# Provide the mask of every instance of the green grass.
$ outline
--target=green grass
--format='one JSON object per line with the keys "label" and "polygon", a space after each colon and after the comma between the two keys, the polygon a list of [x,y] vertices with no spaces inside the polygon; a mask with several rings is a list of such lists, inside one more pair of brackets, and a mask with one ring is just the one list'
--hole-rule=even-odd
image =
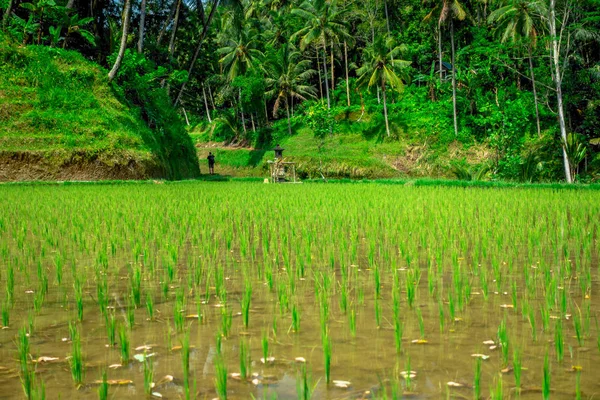
{"label": "green grass", "polygon": [[[77,52],[41,46],[18,47],[0,38],[0,150],[0,160],[11,160],[11,167],[5,167],[0,176],[2,180],[43,179],[100,179],[115,178],[138,179],[146,177],[175,177],[175,171],[181,172],[180,176],[198,176],[194,158],[171,160],[165,150],[171,146],[145,124],[138,109],[130,107],[107,80],[105,70],[93,62],[86,60]],[[188,152],[193,155],[194,151],[188,138]],[[181,138],[187,137],[182,125],[180,129]],[[177,146],[184,145],[185,141],[177,137]],[[35,166],[43,167],[43,173],[37,172]]]}

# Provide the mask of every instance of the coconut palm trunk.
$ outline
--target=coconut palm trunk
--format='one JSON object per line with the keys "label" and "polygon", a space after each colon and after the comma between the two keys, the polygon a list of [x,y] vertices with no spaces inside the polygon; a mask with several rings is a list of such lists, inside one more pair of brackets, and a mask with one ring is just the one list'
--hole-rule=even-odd
{"label": "coconut palm trunk", "polygon": [[442,41],[442,37],[441,20],[438,24],[438,47],[439,63],[439,67],[440,83],[442,82],[443,78],[443,68]]}
{"label": "coconut palm trunk", "polygon": [[129,24],[131,5],[131,0],[126,0],[124,5],[123,16],[123,25],[122,34],[119,52],[116,59],[114,64],[108,75],[108,80],[111,81],[114,79],[122,62],[127,44],[127,36],[129,28]]}
{"label": "coconut palm trunk", "polygon": [[536,115],[536,121],[537,127],[538,137],[541,137],[541,128],[540,123],[539,106],[537,96],[536,83],[534,71],[533,67],[531,43],[528,47],[529,53],[529,63],[533,94],[534,96],[534,100]]}
{"label": "coconut palm trunk", "polygon": [[288,132],[290,136],[292,135],[291,122],[290,114],[290,110],[288,98],[286,98],[286,110],[288,126]]}
{"label": "coconut palm trunk", "polygon": [[241,87],[239,90],[239,100],[240,110],[242,122],[243,131],[244,133],[244,137],[248,136],[247,135],[247,132],[245,123],[245,119],[243,106],[242,102]]}
{"label": "coconut palm trunk", "polygon": [[316,51],[317,59],[317,68],[319,84],[320,99],[322,100],[323,98],[323,88],[321,72],[320,59],[318,47]]}
{"label": "coconut palm trunk", "polygon": [[176,33],[177,31],[180,12],[181,0],[178,0],[177,5],[176,11],[173,24],[169,45],[169,54],[172,58],[174,52],[174,48]]}
{"label": "coconut palm trunk", "polygon": [[330,44],[330,48],[331,76],[331,89],[333,92],[334,88],[335,81],[334,74],[334,47],[333,42],[332,40]]}
{"label": "coconut palm trunk", "polygon": [[347,44],[345,40],[344,42],[344,57],[345,65],[346,85],[347,102],[347,106],[351,106],[350,97],[349,80],[348,65]]}
{"label": "coconut palm trunk", "polygon": [[552,53],[552,75],[556,88],[559,123],[562,141],[563,165],[564,163],[565,176],[568,183],[572,183],[573,182],[571,174],[570,164],[566,148],[567,136],[563,104],[562,91],[562,79],[560,67],[560,57],[559,38],[557,37],[556,26],[556,19],[555,4],[556,0],[550,0],[549,9],[549,24],[550,36],[552,39],[552,45],[551,49]]}
{"label": "coconut palm trunk", "polygon": [[144,38],[145,28],[146,4],[146,0],[142,0],[140,8],[140,17],[139,32],[139,36],[137,48],[138,53],[142,53],[143,51]]}
{"label": "coconut palm trunk", "polygon": [[209,123],[212,123],[212,119],[211,118],[209,109],[208,104],[206,92],[205,87],[203,82],[201,85],[202,86],[203,96],[206,114],[208,119]]}
{"label": "coconut palm trunk", "polygon": [[327,68],[326,49],[326,42],[324,39],[323,44],[323,62],[325,81],[325,87],[327,102],[328,109],[332,108],[331,107],[329,91],[328,74]]}
{"label": "coconut palm trunk", "polygon": [[385,83],[382,83],[382,87],[381,88],[383,96],[384,117],[385,121],[386,129],[386,133],[388,137],[390,136],[390,132],[388,119],[387,106],[386,90]]}
{"label": "coconut palm trunk", "polygon": [[457,110],[456,99],[456,76],[455,53],[454,33],[453,26],[453,21],[451,18],[450,23],[451,46],[452,50],[452,77],[453,99],[453,111],[454,127],[455,135],[458,136]]}

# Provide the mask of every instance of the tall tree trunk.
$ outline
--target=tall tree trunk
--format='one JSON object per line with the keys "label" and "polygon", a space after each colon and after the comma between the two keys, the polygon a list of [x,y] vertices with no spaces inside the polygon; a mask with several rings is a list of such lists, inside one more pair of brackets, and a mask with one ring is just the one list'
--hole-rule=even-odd
{"label": "tall tree trunk", "polygon": [[442,29],[441,20],[438,24],[438,47],[439,63],[439,67],[440,83],[442,82],[443,78],[443,68],[442,41]]}
{"label": "tall tree trunk", "polygon": [[209,109],[208,104],[204,83],[202,83],[203,98],[204,100],[205,109],[209,123],[212,123],[212,119],[211,118]]}
{"label": "tall tree trunk", "polygon": [[214,103],[214,99],[212,94],[212,90],[210,84],[208,84],[208,87],[209,97],[211,101],[211,104],[213,111],[216,110],[215,104]]}
{"label": "tall tree trunk", "polygon": [[384,82],[382,85],[383,100],[384,112],[384,116],[386,127],[386,132],[388,137],[390,136],[390,132],[388,119],[386,95],[386,90]]}
{"label": "tall tree trunk", "polygon": [[119,52],[116,59],[114,64],[108,75],[108,80],[112,81],[115,77],[122,62],[127,43],[127,37],[129,28],[129,24],[131,5],[131,0],[126,0],[123,11],[123,25],[122,34]]}
{"label": "tall tree trunk", "polygon": [[390,33],[389,18],[387,3],[387,0],[384,0],[384,8],[386,20],[387,33],[389,34]]}
{"label": "tall tree trunk", "polygon": [[350,100],[349,79],[348,66],[347,45],[346,41],[344,41],[344,50],[345,66],[346,84],[347,104],[348,108],[351,104]]}
{"label": "tall tree trunk", "polygon": [[330,49],[331,69],[331,89],[333,92],[335,83],[334,72],[334,55],[333,51],[334,51],[333,41],[331,41],[330,44]]}
{"label": "tall tree trunk", "polygon": [[450,21],[451,40],[452,54],[452,77],[453,99],[453,111],[454,127],[455,135],[458,136],[457,112],[456,99],[456,76],[455,53],[454,35],[453,28],[453,18]]}
{"label": "tall tree trunk", "polygon": [[245,123],[245,119],[243,105],[242,101],[241,88],[239,90],[239,102],[241,115],[244,137],[247,137],[247,132]]}
{"label": "tall tree trunk", "polygon": [[[213,0],[212,7],[208,17],[205,23],[195,51],[188,70],[188,77],[190,77],[192,73],[195,63],[199,55],[200,50],[209,28],[217,8],[219,0]],[[185,90],[186,82],[184,82],[181,87],[179,91],[178,95],[174,103],[175,106],[180,100],[184,90]]]}
{"label": "tall tree trunk", "polygon": [[323,44],[323,62],[325,81],[325,85],[328,109],[332,108],[331,107],[329,91],[328,76],[327,68],[326,49],[326,42],[324,39]]}
{"label": "tall tree trunk", "polygon": [[180,10],[181,0],[178,0],[176,11],[174,19],[173,28],[171,34],[169,45],[169,54],[172,58],[174,51],[174,46],[176,34],[178,26],[178,22]]}
{"label": "tall tree trunk", "polygon": [[164,35],[165,34],[169,24],[174,15],[176,11],[176,9],[179,3],[179,0],[174,0],[169,15],[165,20],[159,32],[157,39],[157,45],[161,45],[160,44]]}
{"label": "tall tree trunk", "polygon": [[143,51],[145,25],[146,7],[146,0],[142,0],[140,10],[139,36],[137,48],[138,53],[142,53]]}
{"label": "tall tree trunk", "polygon": [[536,115],[536,121],[537,127],[538,137],[541,137],[541,130],[540,121],[539,108],[537,96],[536,84],[534,71],[533,67],[532,56],[532,48],[530,43],[528,47],[529,53],[529,64],[533,90],[534,100]]}
{"label": "tall tree trunk", "polygon": [[288,126],[288,131],[290,137],[292,135],[291,122],[290,115],[289,102],[287,97],[286,100],[286,110]]}
{"label": "tall tree trunk", "polygon": [[317,67],[319,83],[320,98],[322,101],[323,97],[323,88],[321,72],[320,59],[318,47],[317,48],[316,52],[317,58]]}
{"label": "tall tree trunk", "polygon": [[253,112],[250,112],[251,122],[252,129],[255,134],[256,130],[256,129],[253,116]]}
{"label": "tall tree trunk", "polygon": [[68,9],[73,9],[74,7],[75,0],[68,0],[66,7]]}
{"label": "tall tree trunk", "polygon": [[570,163],[565,146],[567,139],[562,93],[562,79],[560,67],[560,57],[559,38],[557,37],[556,24],[556,17],[555,4],[556,0],[550,0],[549,11],[549,26],[550,36],[552,39],[552,73],[554,82],[556,87],[558,107],[558,113],[562,144],[563,161],[565,172],[565,176],[568,183],[573,183],[573,178],[571,174]]}
{"label": "tall tree trunk", "polygon": [[263,95],[263,99],[265,115],[265,125],[268,125],[269,120],[268,116],[268,112],[266,96]]}

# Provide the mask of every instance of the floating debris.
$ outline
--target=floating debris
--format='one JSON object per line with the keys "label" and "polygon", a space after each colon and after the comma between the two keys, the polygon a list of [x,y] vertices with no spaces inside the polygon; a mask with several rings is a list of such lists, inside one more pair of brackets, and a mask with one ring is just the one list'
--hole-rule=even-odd
{"label": "floating debris", "polygon": [[269,363],[273,363],[275,360],[275,358],[271,356],[266,358],[266,363],[264,357],[261,357],[260,361],[264,364]]}
{"label": "floating debris", "polygon": [[493,345],[496,343],[492,340],[487,340],[482,343],[485,345]]}
{"label": "floating debris", "polygon": [[351,383],[350,381],[337,380],[333,380],[333,385],[334,383],[335,387],[342,388],[346,388],[350,387]]}
{"label": "floating debris", "polygon": [[417,374],[417,372],[415,371],[403,371],[399,374],[405,379],[409,378],[411,379],[416,378]]}
{"label": "floating debris", "polygon": [[482,354],[476,353],[475,354],[471,354],[471,357],[479,358],[483,360],[486,360],[490,358],[490,357],[491,356]]}
{"label": "floating debris", "polygon": [[[106,383],[111,386],[117,386],[128,385],[133,384],[133,381],[128,379],[115,379],[113,380],[107,380]],[[103,384],[103,380],[97,380],[93,382],[96,384]]]}
{"label": "floating debris", "polygon": [[57,357],[52,357],[42,356],[35,360],[34,361],[34,362],[39,363],[51,362],[59,360],[59,358]]}
{"label": "floating debris", "polygon": [[152,349],[152,346],[150,345],[143,345],[141,346],[137,347],[136,346],[135,351],[147,351]]}
{"label": "floating debris", "polygon": [[157,392],[152,392],[152,396],[157,398],[161,398],[163,397],[161,393]]}
{"label": "floating debris", "polygon": [[122,364],[112,364],[107,367],[110,369],[117,369],[122,367]]}
{"label": "floating debris", "polygon": [[429,342],[425,339],[416,339],[411,341],[413,342],[411,343],[416,344],[426,344]]}
{"label": "floating debris", "polygon": [[306,359],[302,357],[297,357],[296,356],[295,361],[301,363],[306,363]]}
{"label": "floating debris", "polygon": [[132,357],[136,360],[140,362],[143,362],[148,358],[155,356],[158,353],[151,353],[149,354],[143,353],[139,354],[136,354]]}
{"label": "floating debris", "polygon": [[449,381],[451,382],[447,382],[447,386],[451,387],[455,387],[459,388],[464,387],[467,385],[457,382]]}
{"label": "floating debris", "polygon": [[512,304],[503,304],[499,306],[502,308],[509,309],[515,308],[514,307],[514,305]]}

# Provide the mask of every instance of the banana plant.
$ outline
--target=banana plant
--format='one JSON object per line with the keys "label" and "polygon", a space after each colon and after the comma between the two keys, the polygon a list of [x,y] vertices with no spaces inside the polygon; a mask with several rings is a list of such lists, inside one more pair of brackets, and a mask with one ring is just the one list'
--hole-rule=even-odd
{"label": "banana plant", "polygon": [[66,20],[67,32],[63,44],[63,48],[66,48],[68,40],[70,35],[75,33],[79,35],[83,38],[89,43],[93,46],[95,46],[95,37],[89,30],[82,28],[94,20],[93,16],[80,19],[78,14],[75,14],[69,17],[67,15]]}

